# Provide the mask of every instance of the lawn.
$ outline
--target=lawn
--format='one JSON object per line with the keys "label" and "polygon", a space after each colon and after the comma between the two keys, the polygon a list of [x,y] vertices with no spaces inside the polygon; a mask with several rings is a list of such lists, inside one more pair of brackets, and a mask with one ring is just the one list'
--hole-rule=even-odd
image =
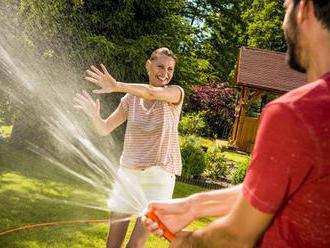
{"label": "lawn", "polygon": [[249,155],[237,153],[238,152],[231,152],[225,151],[227,152],[223,152],[224,156],[228,159],[234,161],[236,163],[243,163],[248,161],[249,159]]}
{"label": "lawn", "polygon": [[9,137],[12,131],[13,126],[0,126],[0,137],[7,138]]}
{"label": "lawn", "polygon": [[[83,186],[46,162],[32,155],[27,155],[21,152],[9,150],[5,146],[0,146],[0,233],[7,230],[25,225],[57,221],[63,221],[87,219],[104,219],[108,218],[108,213],[104,211],[87,208],[64,203],[65,200],[91,202],[104,201],[105,197]],[[108,229],[108,223],[79,223],[45,227],[41,227],[28,230],[23,230],[8,234],[0,237],[0,247],[28,247],[32,248],[37,247],[71,247],[75,248],[82,247],[105,247],[105,241]],[[177,183],[175,191],[174,197],[181,197],[205,190],[202,188],[181,183]],[[167,247],[167,242],[156,237],[151,237],[145,247]],[[204,219],[199,221],[194,222],[191,228],[196,228],[204,226],[212,220]],[[133,226],[130,225],[130,232]]]}
{"label": "lawn", "polygon": [[[244,153],[232,152],[226,151],[222,154],[229,160],[230,160],[236,164],[248,162],[250,155]],[[227,141],[218,139],[219,140],[214,140],[207,138],[203,137],[199,137],[199,139],[202,145],[208,148],[215,145],[215,144],[219,146],[227,146],[228,144],[228,142]]]}

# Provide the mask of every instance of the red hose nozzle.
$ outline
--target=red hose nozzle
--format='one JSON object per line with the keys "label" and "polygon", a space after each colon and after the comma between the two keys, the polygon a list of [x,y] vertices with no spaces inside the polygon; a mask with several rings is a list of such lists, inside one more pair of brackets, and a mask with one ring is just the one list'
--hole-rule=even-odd
{"label": "red hose nozzle", "polygon": [[175,237],[175,235],[171,233],[171,231],[163,224],[155,213],[151,211],[148,211],[146,215],[149,218],[153,220],[153,221],[158,223],[159,227],[159,228],[163,230],[163,237],[165,237],[170,243]]}

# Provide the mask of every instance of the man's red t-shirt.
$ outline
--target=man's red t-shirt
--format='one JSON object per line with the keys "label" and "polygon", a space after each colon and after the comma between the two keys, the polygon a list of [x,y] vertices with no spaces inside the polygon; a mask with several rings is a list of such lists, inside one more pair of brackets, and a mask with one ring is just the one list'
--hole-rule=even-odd
{"label": "man's red t-shirt", "polygon": [[244,182],[243,193],[246,200],[260,211],[274,214],[274,218],[259,244],[262,248],[269,247],[330,247],[330,73],[328,73],[319,80],[294,90],[286,94],[267,105],[262,114],[251,162]]}

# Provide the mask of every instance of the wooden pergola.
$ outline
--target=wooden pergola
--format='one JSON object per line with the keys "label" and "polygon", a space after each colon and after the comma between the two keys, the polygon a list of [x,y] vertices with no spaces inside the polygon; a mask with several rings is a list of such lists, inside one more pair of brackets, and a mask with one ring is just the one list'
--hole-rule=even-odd
{"label": "wooden pergola", "polygon": [[248,109],[253,102],[258,100],[263,94],[270,94],[279,96],[293,89],[306,84],[306,75],[292,70],[287,64],[285,60],[286,53],[245,47],[241,47],[236,67],[234,83],[235,84],[240,87],[241,97],[237,105],[235,113],[235,120],[231,136],[229,142],[239,150],[247,152],[251,152],[253,148],[259,120],[259,117],[248,117],[246,114]]}

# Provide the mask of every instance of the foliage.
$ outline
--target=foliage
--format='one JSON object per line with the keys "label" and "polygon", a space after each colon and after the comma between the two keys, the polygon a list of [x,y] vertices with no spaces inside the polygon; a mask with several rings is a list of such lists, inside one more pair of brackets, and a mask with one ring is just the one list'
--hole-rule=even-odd
{"label": "foliage", "polygon": [[[55,0],[53,1],[17,0],[18,8],[11,15],[17,17],[17,21],[12,26],[17,28],[18,35],[22,42],[22,46],[35,51],[43,58],[54,61],[54,64],[68,64],[71,69],[81,73],[88,65],[103,63],[107,65],[110,72],[118,80],[128,82],[147,82],[145,63],[153,50],[162,46],[166,46],[173,50],[179,56],[179,65],[175,73],[174,83],[182,85],[187,91],[191,83],[198,84],[206,78],[207,73],[211,68],[207,60],[201,59],[196,56],[193,36],[196,30],[181,14],[184,0],[174,1],[76,1]],[[12,137],[19,137],[23,140],[28,140],[34,136],[29,128],[24,128],[31,126],[28,120],[17,116]],[[30,109],[25,106],[23,112],[29,114]],[[6,105],[3,110],[8,113],[9,109]],[[54,81],[58,86],[61,82]],[[37,123],[37,119],[32,120]]]}
{"label": "foliage", "polygon": [[207,124],[205,120],[205,113],[203,112],[191,112],[193,113],[189,113],[182,116],[178,126],[179,132],[182,135],[198,135],[200,136],[207,133]]}
{"label": "foliage", "polygon": [[[145,62],[153,50],[162,46],[166,46],[172,49],[178,56],[179,60],[172,83],[183,86],[188,96],[192,93],[191,86],[216,81],[231,82],[239,48],[246,45],[282,51],[286,49],[281,28],[284,10],[281,1],[271,0],[255,0],[251,1],[243,0],[189,0],[167,1],[163,0],[139,1],[133,0],[123,1],[115,0],[111,1],[61,0],[46,1],[32,0],[8,0],[1,3],[0,9],[1,13],[0,20],[9,26],[17,27],[17,33],[20,37],[25,47],[36,50],[42,58],[59,62],[67,57],[77,71],[81,71],[92,63],[105,63],[115,78],[121,81],[130,82],[146,82]],[[209,127],[214,131],[212,135],[224,138],[228,136],[233,120],[232,104],[227,102],[225,109],[215,102],[217,112],[207,111],[206,117]],[[0,108],[2,112],[10,122],[14,117],[19,120],[24,118],[16,118],[6,101],[0,96]],[[217,102],[216,98],[208,98],[205,102],[213,101]],[[24,127],[26,123],[20,123],[18,127]],[[196,110],[205,110],[204,105]],[[209,105],[206,109],[212,109]]]}
{"label": "foliage", "polygon": [[246,11],[249,6],[248,1],[234,0],[207,0],[210,9],[205,19],[206,32],[208,33],[208,37],[203,42],[202,47],[201,56],[206,57],[215,69],[213,73],[216,81],[227,82],[231,82],[233,78],[232,76],[238,53],[240,47],[247,45],[247,38],[245,34],[246,24],[242,18],[242,14]]}
{"label": "foliage", "polygon": [[255,0],[251,1],[233,0],[195,0],[193,1],[188,1],[186,14],[192,22],[195,20],[203,24],[199,28],[200,33],[199,37],[200,43],[200,49],[198,53],[201,58],[208,60],[210,64],[214,69],[208,81],[213,81],[232,82],[234,73],[234,67],[237,59],[238,51],[241,46],[249,46],[280,51],[285,51],[285,45],[283,33],[281,28],[284,14],[283,2],[275,0]]}
{"label": "foliage", "polygon": [[181,151],[183,167],[182,168],[182,175],[186,177],[199,176],[203,173],[206,167],[206,156],[201,144],[196,136],[191,135],[191,136],[184,137],[181,141]]}
{"label": "foliage", "polygon": [[252,103],[249,107],[247,111],[246,115],[250,117],[258,117],[261,113],[266,104],[273,100],[277,98],[277,96],[275,95],[269,94],[265,94],[261,96],[261,98],[257,101],[252,102]]}
{"label": "foliage", "polygon": [[235,98],[236,98],[234,89],[229,87],[228,84],[210,83],[202,86],[194,86],[193,89],[194,95],[191,100],[191,108],[197,109],[201,111],[205,111],[205,116],[209,129],[212,130],[212,135],[223,138],[227,138],[230,133],[234,120],[235,106]]}
{"label": "foliage", "polygon": [[[55,57],[62,53],[68,54],[74,63],[81,63],[85,66],[92,62],[98,63],[102,62],[108,65],[113,73],[119,80],[135,82],[141,82],[146,80],[144,62],[155,48],[162,46],[168,46],[178,54],[180,62],[174,80],[189,90],[189,86],[217,80],[230,82],[239,48],[244,45],[279,50],[285,49],[281,25],[284,11],[281,1],[271,0],[254,0],[252,4],[248,1],[234,0],[223,0],[133,1],[93,1],[75,0],[71,1],[59,0],[49,1],[27,0],[10,0],[18,5],[17,16],[19,25],[23,30],[22,36],[29,45],[39,50],[42,55]],[[57,41],[65,42],[65,47],[61,46]]]}
{"label": "foliage", "polygon": [[284,18],[284,14],[283,1],[273,0],[254,0],[251,6],[243,15],[243,19],[247,26],[246,34],[248,38],[248,45],[252,47],[268,49],[278,51],[286,51],[286,45],[284,40],[284,36],[282,28],[282,23]]}
{"label": "foliage", "polygon": [[239,184],[243,182],[246,175],[247,170],[250,162],[250,160],[245,160],[245,161],[238,163],[238,167],[234,170],[232,177],[232,183],[235,184]]}
{"label": "foliage", "polygon": [[221,177],[225,177],[229,175],[230,171],[230,165],[221,150],[221,149],[222,148],[217,145],[212,145],[214,146],[209,147],[208,152],[207,150],[206,157],[207,165],[206,170],[204,174],[208,177],[213,179],[217,179]]}
{"label": "foliage", "polygon": [[57,0],[53,1],[19,0],[19,20],[23,27],[25,40],[43,54],[52,51],[52,56],[57,57],[65,50],[75,64],[85,67],[91,63],[104,63],[109,66],[113,75],[120,80],[130,82],[143,82],[147,80],[144,63],[153,50],[162,46],[167,46],[178,54],[180,65],[176,72],[174,81],[187,89],[191,83],[197,84],[203,81],[212,68],[207,60],[196,56],[196,40],[194,36],[198,30],[189,23],[183,16],[185,0],[173,1],[82,1],[71,1]]}

